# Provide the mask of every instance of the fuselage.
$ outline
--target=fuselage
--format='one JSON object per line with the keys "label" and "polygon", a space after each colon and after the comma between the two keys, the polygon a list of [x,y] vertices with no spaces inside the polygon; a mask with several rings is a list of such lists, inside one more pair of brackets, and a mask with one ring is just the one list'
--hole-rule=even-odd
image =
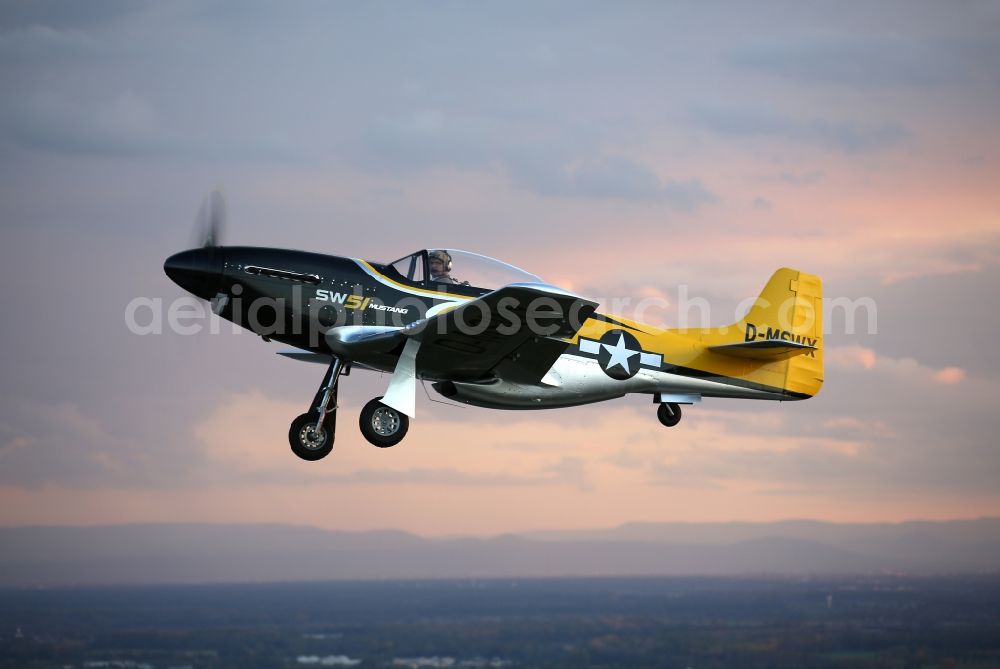
{"label": "fuselage", "polygon": [[[239,247],[211,247],[177,253],[165,262],[165,271],[178,285],[212,303],[214,313],[266,338],[321,355],[336,355],[335,338],[347,328],[404,328],[491,292],[495,288],[432,281],[426,271],[413,273],[418,252],[408,273],[400,262],[384,264],[353,258],[271,248]],[[417,366],[418,377],[432,381],[439,393],[461,402],[494,408],[527,409],[571,406],[610,399],[630,393],[658,394],[657,401],[694,402],[705,396],[787,400],[808,396],[782,387],[757,360],[736,360],[710,352],[695,336],[593,312],[572,338],[549,343],[564,348],[539,383],[527,383],[495,373],[468,379],[458,370]],[[349,360],[353,366],[392,372],[399,358],[399,351],[378,351]]]}

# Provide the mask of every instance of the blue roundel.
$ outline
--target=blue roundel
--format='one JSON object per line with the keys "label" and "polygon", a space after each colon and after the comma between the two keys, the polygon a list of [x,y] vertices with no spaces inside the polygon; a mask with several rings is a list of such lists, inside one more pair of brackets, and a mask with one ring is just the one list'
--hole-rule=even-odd
{"label": "blue roundel", "polygon": [[632,377],[639,371],[642,348],[637,339],[628,332],[616,329],[606,332],[599,341],[598,361],[603,371],[610,377],[617,380],[624,380]]}

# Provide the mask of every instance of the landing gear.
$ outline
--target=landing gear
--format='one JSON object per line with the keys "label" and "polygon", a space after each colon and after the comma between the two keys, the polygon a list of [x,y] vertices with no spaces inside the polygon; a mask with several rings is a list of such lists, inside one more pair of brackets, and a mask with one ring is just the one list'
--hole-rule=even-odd
{"label": "landing gear", "polygon": [[675,426],[681,421],[682,413],[679,405],[675,403],[660,403],[657,412],[657,416],[662,425],[669,427]]}
{"label": "landing gear", "polygon": [[[289,443],[294,454],[303,460],[314,461],[322,459],[332,451],[335,438],[338,382],[344,367],[343,362],[338,358],[334,358],[315,396],[309,411],[297,417],[291,424],[289,431]],[[366,404],[360,413],[360,431],[370,443],[381,448],[393,447],[402,440],[408,431],[409,421],[408,416],[381,402],[382,397],[378,397]]]}
{"label": "landing gear", "polygon": [[362,434],[369,442],[378,447],[385,448],[393,446],[399,443],[407,433],[409,421],[408,416],[381,402],[382,397],[378,397],[367,403],[361,411],[359,423]]}
{"label": "landing gear", "polygon": [[317,432],[316,425],[319,414],[315,412],[309,412],[301,415],[292,421],[289,431],[289,440],[293,453],[303,460],[314,461],[321,459],[330,453],[333,449],[336,422],[335,415],[328,415]]}
{"label": "landing gear", "polygon": [[344,366],[340,358],[334,358],[314,399],[310,411],[299,416],[292,422],[289,432],[289,441],[291,449],[296,456],[308,461],[315,461],[321,459],[330,453],[333,447],[335,436],[338,381]]}

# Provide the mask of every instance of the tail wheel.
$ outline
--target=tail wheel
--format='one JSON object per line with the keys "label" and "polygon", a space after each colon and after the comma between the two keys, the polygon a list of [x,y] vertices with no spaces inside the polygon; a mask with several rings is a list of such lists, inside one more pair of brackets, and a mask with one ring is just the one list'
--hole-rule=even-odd
{"label": "tail wheel", "polygon": [[662,425],[669,427],[675,426],[681,421],[682,413],[679,405],[675,403],[661,403],[658,408],[657,412],[657,416]]}
{"label": "tail wheel", "polygon": [[385,448],[398,444],[405,436],[408,430],[409,420],[408,416],[381,402],[382,397],[378,397],[367,403],[361,411],[359,422],[362,434],[369,442],[378,447]]}
{"label": "tail wheel", "polygon": [[289,442],[293,453],[303,460],[312,461],[320,460],[331,452],[334,444],[335,422],[335,413],[331,412],[323,422],[319,430],[316,430],[316,422],[319,415],[315,412],[309,412],[301,415],[292,421],[289,431]]}

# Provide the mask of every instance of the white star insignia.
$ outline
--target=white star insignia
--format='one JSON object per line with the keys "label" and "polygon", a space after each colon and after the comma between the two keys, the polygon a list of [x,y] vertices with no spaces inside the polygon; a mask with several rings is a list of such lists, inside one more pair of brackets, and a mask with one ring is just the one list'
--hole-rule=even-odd
{"label": "white star insignia", "polygon": [[617,365],[623,368],[627,374],[631,374],[629,359],[639,354],[639,351],[635,351],[627,348],[624,341],[624,334],[621,332],[618,342],[614,347],[607,344],[601,344],[611,355],[606,368],[610,370],[613,367]]}

